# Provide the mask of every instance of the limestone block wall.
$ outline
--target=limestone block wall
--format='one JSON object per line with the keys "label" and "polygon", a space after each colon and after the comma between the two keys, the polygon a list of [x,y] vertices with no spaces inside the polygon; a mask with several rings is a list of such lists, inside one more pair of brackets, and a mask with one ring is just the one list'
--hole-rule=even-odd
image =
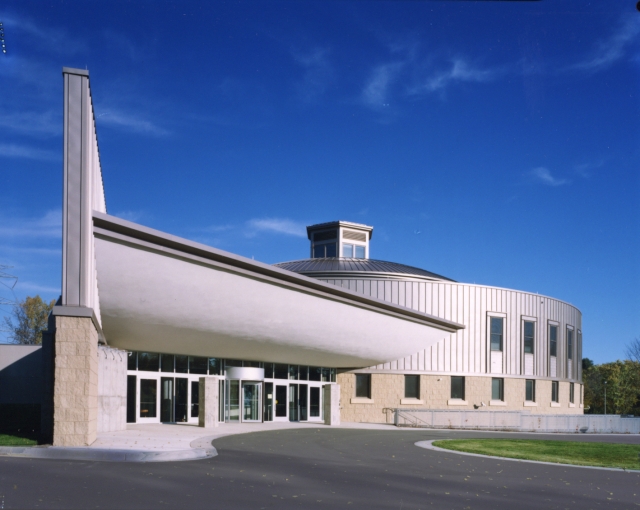
{"label": "limestone block wall", "polygon": [[126,430],[127,381],[127,352],[105,346],[99,346],[97,354],[98,360],[98,403],[97,432],[108,432]]}
{"label": "limestone block wall", "polygon": [[583,414],[579,400],[581,385],[575,384],[575,405],[569,406],[569,382],[560,382],[559,391],[559,406],[551,406],[551,380],[536,380],[536,405],[525,404],[525,379],[515,378],[504,378],[504,400],[500,402],[491,401],[491,376],[465,377],[465,401],[450,400],[451,376],[421,374],[420,379],[420,399],[414,400],[404,399],[404,375],[396,374],[371,374],[371,399],[355,398],[355,373],[339,373],[336,378],[341,390],[341,417],[342,421],[385,423],[393,423],[393,409],[413,409],[473,410],[484,411],[529,411],[536,414]]}
{"label": "limestone block wall", "polygon": [[78,446],[89,445],[95,441],[97,432],[98,398],[98,333],[90,318],[55,316],[53,407],[53,446]]}

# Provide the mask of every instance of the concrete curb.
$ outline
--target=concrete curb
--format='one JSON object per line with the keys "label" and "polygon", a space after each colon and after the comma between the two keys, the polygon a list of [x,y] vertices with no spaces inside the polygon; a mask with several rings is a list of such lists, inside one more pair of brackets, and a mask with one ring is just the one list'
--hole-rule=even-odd
{"label": "concrete curb", "polygon": [[639,475],[640,471],[623,468],[612,468],[558,463],[539,461],[494,456],[451,450],[438,447],[433,445],[433,442],[443,440],[441,439],[435,439],[433,440],[421,441],[414,443],[415,446],[444,453],[448,453],[462,455],[498,460],[502,460],[547,465],[559,467],[566,467],[588,469],[602,470],[624,472],[635,473]]}
{"label": "concrete curb", "polygon": [[72,460],[106,462],[163,462],[197,460],[217,456],[217,451],[209,441],[207,447],[203,437],[191,443],[197,442],[202,446],[185,450],[164,451],[160,452],[144,450],[108,449],[85,447],[0,447],[0,457],[67,460]]}

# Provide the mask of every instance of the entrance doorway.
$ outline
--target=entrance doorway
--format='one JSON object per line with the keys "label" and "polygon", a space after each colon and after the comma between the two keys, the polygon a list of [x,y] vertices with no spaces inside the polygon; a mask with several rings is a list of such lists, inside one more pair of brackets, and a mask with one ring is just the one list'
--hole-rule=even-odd
{"label": "entrance doorway", "polygon": [[243,411],[242,422],[256,422],[261,421],[261,391],[262,383],[256,382],[243,382],[242,386],[243,392]]}
{"label": "entrance doorway", "polygon": [[188,422],[188,378],[177,378],[161,377],[161,398],[160,421],[168,423],[179,422]]}
{"label": "entrance doorway", "polygon": [[289,421],[308,421],[308,384],[289,384]]}
{"label": "entrance doorway", "polygon": [[275,398],[275,418],[287,418],[287,385],[276,385]]}

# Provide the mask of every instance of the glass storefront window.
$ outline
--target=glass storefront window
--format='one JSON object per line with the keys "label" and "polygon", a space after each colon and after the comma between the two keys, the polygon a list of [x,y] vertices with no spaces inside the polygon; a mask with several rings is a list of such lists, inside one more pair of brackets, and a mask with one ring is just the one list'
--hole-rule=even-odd
{"label": "glass storefront window", "polygon": [[201,357],[197,357],[189,356],[189,373],[194,374],[200,374],[207,375],[207,358]]}
{"label": "glass storefront window", "polygon": [[157,372],[159,369],[159,361],[160,355],[157,353],[140,352],[138,355],[138,370],[145,371],[153,371]]}
{"label": "glass storefront window", "polygon": [[298,378],[298,365],[289,365],[289,379],[292,380],[297,380]]}
{"label": "glass storefront window", "polygon": [[190,416],[193,418],[199,416],[199,381],[191,381],[191,403]]}
{"label": "glass storefront window", "polygon": [[264,366],[265,374],[265,378],[272,378],[274,377],[273,372],[273,363],[265,363]]}
{"label": "glass storefront window", "polygon": [[284,364],[280,364],[276,363],[275,365],[274,363],[274,378],[279,379],[288,379],[288,365]]}
{"label": "glass storefront window", "polygon": [[188,361],[189,357],[188,356],[180,355],[176,355],[175,358],[175,372],[180,373],[188,373]]}
{"label": "glass storefront window", "polygon": [[321,381],[321,368],[319,367],[309,367],[309,380],[312,381]]}
{"label": "glass storefront window", "polygon": [[330,369],[328,368],[322,368],[322,381],[325,382],[330,382]]}
{"label": "glass storefront window", "polygon": [[154,379],[141,379],[140,384],[140,418],[156,418],[157,396],[157,381]]}
{"label": "glass storefront window", "polygon": [[302,380],[308,380],[308,366],[302,366],[302,364],[299,368],[299,379]]}
{"label": "glass storefront window", "polygon": [[130,352],[128,353],[127,364],[127,369],[130,370],[136,370],[137,368],[137,352],[133,351],[135,352]]}
{"label": "glass storefront window", "polygon": [[242,367],[243,365],[241,360],[234,360],[229,359],[225,360],[225,366],[228,367]]}
{"label": "glass storefront window", "polygon": [[209,361],[209,375],[222,375],[221,372],[222,360],[218,358],[209,358],[208,363]]}
{"label": "glass storefront window", "polygon": [[244,367],[248,367],[261,368],[261,362],[253,361],[244,361],[243,364]]}
{"label": "glass storefront window", "polygon": [[164,372],[174,372],[174,355],[165,354],[161,354],[161,371]]}
{"label": "glass storefront window", "polygon": [[334,368],[333,368],[329,370],[331,370],[331,382],[336,382],[336,369]]}

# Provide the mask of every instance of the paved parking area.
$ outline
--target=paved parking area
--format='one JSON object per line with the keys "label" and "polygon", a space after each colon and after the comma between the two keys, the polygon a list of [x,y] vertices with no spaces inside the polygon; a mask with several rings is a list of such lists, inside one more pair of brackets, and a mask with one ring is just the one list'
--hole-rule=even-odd
{"label": "paved parking area", "polygon": [[[296,428],[227,436],[213,441],[219,456],[198,461],[157,463],[111,463],[1,458],[0,463],[0,508],[249,508],[253,509],[310,508],[385,508],[402,509],[435,508],[486,509],[515,507],[519,509],[536,508],[638,508],[640,504],[640,473],[606,471],[513,462],[425,450],[413,444],[418,441],[447,437],[499,437],[542,438],[542,435],[417,430],[333,429],[326,427]],[[640,436],[553,435],[552,439],[640,443]]]}

